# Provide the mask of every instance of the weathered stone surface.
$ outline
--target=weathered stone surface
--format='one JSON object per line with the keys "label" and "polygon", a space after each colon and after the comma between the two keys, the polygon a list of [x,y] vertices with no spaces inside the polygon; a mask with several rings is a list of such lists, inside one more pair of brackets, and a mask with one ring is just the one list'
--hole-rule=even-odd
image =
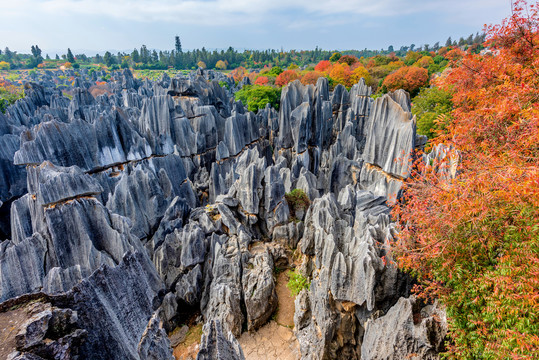
{"label": "weathered stone surface", "polygon": [[150,156],[150,146],[125,122],[115,123],[122,117],[116,116],[116,120],[109,116],[103,116],[93,125],[80,120],[76,120],[68,124],[52,121],[43,123],[38,127],[21,134],[21,149],[15,153],[14,160],[15,164],[40,164],[46,160],[60,166],[71,166],[76,165],[85,170],[94,170],[115,164],[144,158]]}
{"label": "weathered stone surface", "polygon": [[274,263],[272,257],[269,252],[266,250],[257,254],[244,266],[242,280],[247,316],[247,326],[249,331],[255,330],[264,325],[275,310],[277,306],[277,295],[275,289],[275,282],[273,276]]}
{"label": "weathered stone surface", "polygon": [[49,162],[43,162],[40,166],[34,167],[32,166],[28,168],[28,189],[29,193],[36,195],[37,202],[40,206],[47,207],[63,201],[72,200],[78,197],[93,196],[100,194],[103,190],[99,183],[90,176],[85,174],[76,166],[68,168],[58,167]]}
{"label": "weathered stone surface", "polygon": [[34,236],[26,239],[17,244],[7,241],[0,243],[0,302],[22,294],[35,292],[39,291],[42,286],[43,279],[46,273],[43,264],[47,248],[45,240],[38,234]]}
{"label": "weathered stone surface", "polygon": [[[80,69],[77,76],[73,70],[35,73],[27,87],[26,97],[9,108],[6,116],[0,115],[0,241],[0,261],[0,300],[41,291],[53,295],[63,310],[77,312],[76,324],[48,345],[39,339],[40,352],[19,352],[11,356],[50,358],[53,351],[68,359],[80,348],[83,358],[170,359],[172,354],[165,332],[189,320],[185,317],[199,308],[206,323],[199,358],[230,359],[243,358],[236,339],[244,329],[256,330],[271,316],[277,303],[273,267],[296,266],[310,284],[296,299],[295,329],[303,359],[358,359],[362,356],[399,358],[405,342],[427,356],[439,350],[423,344],[424,330],[413,332],[406,322],[392,313],[409,294],[410,281],[392,265],[389,249],[397,230],[388,213],[399,195],[402,182],[408,175],[411,150],[424,147],[424,140],[416,136],[409,95],[401,90],[373,101],[370,89],[362,79],[349,90],[340,85],[330,92],[327,78],[319,78],[315,87],[295,81],[283,88],[279,112],[268,106],[255,115],[233,96],[249,79],[236,83],[221,72],[200,70],[187,76],[163,77],[157,81],[135,79],[129,70],[111,73],[111,81],[95,87],[106,73]],[[432,170],[454,178],[458,161],[451,150],[437,148],[423,158]],[[285,200],[285,193],[297,188],[305,191],[312,205],[299,213]],[[63,96],[56,83],[74,95],[71,100]],[[393,327],[403,336],[393,338],[387,329]],[[68,323],[67,315],[58,319],[60,328]],[[424,326],[429,332],[433,321]],[[74,82],[64,80],[74,75]]]}
{"label": "weathered stone surface", "polygon": [[204,325],[200,348],[199,352],[197,356],[197,360],[241,360],[245,359],[239,343],[231,332],[224,329],[219,320],[212,320]]}
{"label": "weathered stone surface", "polygon": [[[77,324],[88,332],[87,338],[81,347],[81,351],[87,359],[118,358],[127,359],[143,359],[153,353],[162,353],[154,348],[160,349],[168,347],[168,338],[162,336],[162,332],[153,324],[147,329],[148,323],[159,302],[158,295],[164,288],[163,284],[149,261],[140,253],[126,255],[118,266],[114,267],[104,266],[77,285],[68,294],[68,306],[77,312],[78,316]],[[150,331],[155,335],[148,335]]]}
{"label": "weathered stone surface", "polygon": [[410,112],[405,110],[389,95],[384,95],[383,97],[376,99],[372,107],[367,128],[367,134],[365,148],[363,155],[365,162],[375,165],[383,169],[387,173],[400,178],[405,178],[409,175],[411,164],[411,152],[415,146],[415,116],[413,119]]}
{"label": "weathered stone surface", "polygon": [[160,325],[160,320],[156,313],[151,318],[146,328],[138,345],[138,352],[140,360],[173,360],[172,350],[170,346],[170,342],[164,329]]}
{"label": "weathered stone surface", "polygon": [[413,297],[407,299],[402,298],[383,316],[375,320],[367,321],[364,338],[361,348],[362,359],[370,360],[379,359],[439,359],[438,353],[443,349],[444,338],[447,332],[447,325],[444,312],[439,309],[437,305],[430,305],[421,309],[417,308],[417,300]]}
{"label": "weathered stone surface", "polygon": [[244,315],[241,310],[242,294],[242,284],[241,282],[242,270],[241,249],[240,251],[237,235],[227,239],[223,244],[217,243],[214,244],[211,273],[211,284],[208,289],[208,302],[203,311],[206,321],[213,320],[218,320],[232,332],[234,336],[239,337],[244,319]]}
{"label": "weathered stone surface", "polygon": [[167,235],[163,244],[156,249],[153,259],[156,269],[168,288],[172,286],[178,279],[181,275],[204,261],[206,253],[206,241],[204,231],[196,224],[189,223],[184,228],[175,230],[174,232]]}
{"label": "weathered stone surface", "polygon": [[[26,172],[24,167],[16,166],[13,163],[13,159],[16,152],[19,148],[19,136],[9,134],[1,135],[0,131],[0,206],[10,199],[23,195],[26,191]],[[3,121],[0,118],[0,123]]]}

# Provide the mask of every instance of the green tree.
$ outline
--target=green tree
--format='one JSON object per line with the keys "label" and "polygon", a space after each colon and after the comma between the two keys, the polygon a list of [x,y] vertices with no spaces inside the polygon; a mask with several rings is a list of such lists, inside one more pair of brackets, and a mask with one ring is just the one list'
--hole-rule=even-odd
{"label": "green tree", "polygon": [[72,52],[71,51],[69,47],[67,53],[67,57],[66,57],[68,62],[73,63],[75,62],[75,59]]}
{"label": "green tree", "polygon": [[333,53],[329,59],[332,62],[336,62],[341,58],[342,54],[338,52],[334,52],[336,53]]}
{"label": "green tree", "polygon": [[421,89],[419,93],[413,100],[412,112],[417,118],[417,132],[422,135],[425,135],[431,139],[436,136],[436,130],[443,130],[449,120],[449,115],[453,106],[451,93],[436,87]]}
{"label": "green tree", "polygon": [[268,103],[274,108],[278,109],[280,100],[281,93],[280,89],[267,86],[252,85],[250,86],[244,86],[240,91],[236,92],[235,96],[236,100],[241,100],[243,104],[247,105],[249,111],[257,112],[260,109],[264,109]]}
{"label": "green tree", "polygon": [[114,60],[111,53],[108,51],[104,54],[103,59],[104,62],[107,67],[112,65],[114,62]]}
{"label": "green tree", "polygon": [[182,52],[182,48],[181,41],[179,36],[175,36],[175,49],[176,53],[181,54]]}

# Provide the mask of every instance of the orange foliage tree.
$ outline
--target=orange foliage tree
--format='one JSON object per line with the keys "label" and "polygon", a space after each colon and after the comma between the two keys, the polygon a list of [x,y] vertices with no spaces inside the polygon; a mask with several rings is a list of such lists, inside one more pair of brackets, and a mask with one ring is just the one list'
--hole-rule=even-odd
{"label": "orange foliage tree", "polygon": [[449,127],[435,139],[434,145],[443,143],[458,150],[461,160],[458,173],[453,177],[442,176],[433,169],[442,165],[436,161],[419,165],[409,182],[405,184],[403,202],[394,210],[402,225],[396,252],[400,265],[417,276],[421,286],[415,289],[423,296],[436,296],[446,305],[451,341],[448,345],[449,358],[490,359],[534,359],[539,352],[539,75],[539,28],[538,3],[529,6],[523,1],[515,1],[512,8],[512,16],[499,25],[486,27],[488,43],[497,55],[465,54],[439,82],[437,86],[453,92],[454,109]]}
{"label": "orange foliage tree", "polygon": [[275,84],[278,86],[283,86],[295,80],[300,79],[300,75],[297,71],[291,70],[287,70],[285,71],[284,71],[276,77]]}
{"label": "orange foliage tree", "polygon": [[244,67],[241,66],[231,71],[230,75],[233,77],[236,82],[242,81],[243,77],[247,76],[248,72],[247,71]]}
{"label": "orange foliage tree", "polygon": [[382,85],[385,85],[389,91],[394,91],[398,89],[403,89],[409,92],[412,96],[418,93],[419,89],[427,85],[429,80],[428,73],[427,69],[410,66],[406,66],[400,68],[396,71],[385,78]]}
{"label": "orange foliage tree", "polygon": [[336,62],[341,63],[345,63],[351,66],[354,64],[359,62],[359,60],[357,57],[350,55],[344,55]]}
{"label": "orange foliage tree", "polygon": [[331,62],[327,60],[321,60],[315,67],[315,71],[317,71],[323,73],[328,73],[330,70],[332,66]]}
{"label": "orange foliage tree", "polygon": [[255,85],[267,85],[269,81],[268,77],[264,76],[258,76],[255,82]]}
{"label": "orange foliage tree", "polygon": [[433,58],[430,56],[424,56],[420,58],[414,65],[425,68],[426,68],[430,67],[428,66],[434,63]]}
{"label": "orange foliage tree", "polygon": [[444,57],[450,60],[457,61],[455,60],[460,60],[465,54],[466,53],[458,48],[456,48],[447,52]]}
{"label": "orange foliage tree", "polygon": [[311,84],[316,85],[318,78],[325,76],[321,73],[317,71],[310,71],[306,73],[305,73],[301,79],[301,83],[305,85]]}
{"label": "orange foliage tree", "polygon": [[354,84],[358,83],[361,78],[364,78],[368,85],[371,81],[371,76],[367,69],[362,66],[358,67],[352,71],[351,78],[351,82]]}
{"label": "orange foliage tree", "polygon": [[334,80],[336,83],[341,84],[347,87],[352,86],[352,73],[348,64],[344,63],[337,63],[333,65],[333,66],[329,74],[330,78]]}

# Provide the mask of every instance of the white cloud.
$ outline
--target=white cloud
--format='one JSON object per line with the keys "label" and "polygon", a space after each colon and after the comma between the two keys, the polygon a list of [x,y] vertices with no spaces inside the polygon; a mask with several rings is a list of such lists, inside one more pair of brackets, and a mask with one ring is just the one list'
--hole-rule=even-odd
{"label": "white cloud", "polygon": [[145,22],[171,22],[212,26],[256,24],[262,22],[279,21],[279,15],[286,14],[287,20],[295,20],[307,23],[312,21],[309,17],[330,19],[336,16],[346,16],[353,22],[357,16],[385,18],[410,14],[435,12],[451,21],[460,22],[471,21],[492,11],[499,12],[501,7],[507,7],[507,0],[456,0],[452,1],[442,0],[419,1],[409,0],[17,0],[1,0],[1,8],[0,19],[19,16],[23,18],[25,14],[34,13],[44,16],[62,16],[93,15],[107,18]]}

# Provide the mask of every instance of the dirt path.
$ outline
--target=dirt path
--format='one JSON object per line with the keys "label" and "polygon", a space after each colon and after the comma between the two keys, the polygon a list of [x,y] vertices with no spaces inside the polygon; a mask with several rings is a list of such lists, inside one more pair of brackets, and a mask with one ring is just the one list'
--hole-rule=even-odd
{"label": "dirt path", "polygon": [[282,271],[277,277],[276,289],[278,297],[278,308],[276,316],[267,324],[254,333],[245,333],[240,337],[239,341],[244,353],[246,360],[294,360],[299,359],[299,346],[292,330],[294,325],[293,319],[294,315],[294,299],[286,285],[288,281],[287,271]]}
{"label": "dirt path", "polygon": [[239,341],[245,356],[246,360],[295,360],[300,358],[298,345],[295,337],[291,329],[277,324],[276,322],[272,320],[261,328],[256,332],[251,334],[247,332],[240,337]]}
{"label": "dirt path", "polygon": [[278,307],[276,319],[275,319],[278,324],[287,327],[291,329],[294,327],[294,321],[293,321],[295,309],[294,300],[295,300],[287,286],[288,280],[288,270],[280,272],[277,278],[276,289],[277,294],[278,298]]}

